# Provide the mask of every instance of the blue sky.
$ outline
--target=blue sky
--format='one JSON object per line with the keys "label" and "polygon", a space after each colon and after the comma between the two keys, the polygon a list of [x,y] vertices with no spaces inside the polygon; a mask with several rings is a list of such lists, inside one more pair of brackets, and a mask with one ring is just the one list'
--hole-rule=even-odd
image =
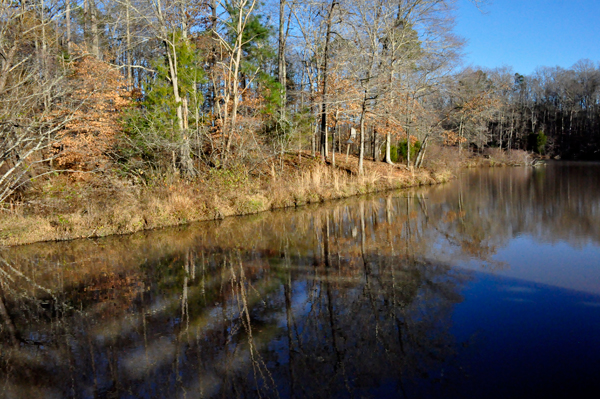
{"label": "blue sky", "polygon": [[491,68],[506,66],[512,66],[514,71],[526,75],[531,74],[539,66],[560,66],[567,69],[581,59],[589,59],[596,63],[600,61],[600,0],[493,0],[483,7],[484,13],[480,11],[467,0],[458,0],[456,33],[468,41],[465,50],[465,65],[480,66]]}

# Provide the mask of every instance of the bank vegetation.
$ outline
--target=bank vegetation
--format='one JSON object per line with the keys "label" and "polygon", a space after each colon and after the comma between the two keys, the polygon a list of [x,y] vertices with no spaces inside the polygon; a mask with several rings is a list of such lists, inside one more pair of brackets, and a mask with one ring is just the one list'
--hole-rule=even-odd
{"label": "bank vegetation", "polygon": [[461,39],[453,34],[455,0],[346,1],[342,0],[198,0],[38,0],[34,1],[0,0],[0,245],[113,234],[303,204],[371,192],[446,181],[460,165],[473,164],[473,153],[489,164],[527,164],[527,151],[547,156],[586,158],[596,156],[598,124],[598,68],[590,61],[581,61],[570,70],[542,68],[531,78],[505,70],[460,69]]}

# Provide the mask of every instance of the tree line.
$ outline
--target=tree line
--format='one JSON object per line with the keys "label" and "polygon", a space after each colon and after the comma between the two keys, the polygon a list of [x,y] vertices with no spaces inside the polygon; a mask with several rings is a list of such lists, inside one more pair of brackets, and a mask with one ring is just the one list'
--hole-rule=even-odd
{"label": "tree line", "polygon": [[45,0],[27,1],[1,0],[0,9],[0,202],[9,198],[33,177],[65,171],[73,173],[112,173],[117,165],[120,172],[142,178],[171,171],[186,179],[194,179],[202,169],[243,165],[250,168],[299,149],[335,163],[335,154],[345,150],[358,154],[360,174],[365,156],[392,164],[402,158],[407,166],[421,167],[429,142],[458,147],[459,151],[497,146],[532,150],[573,157],[592,157],[595,153],[598,125],[598,68],[589,61],[581,61],[570,70],[543,68],[527,78],[504,69],[486,71],[470,69],[458,71],[462,41],[453,34],[455,0],[312,0],[308,1],[286,0]]}
{"label": "tree line", "polygon": [[557,67],[539,67],[529,77],[519,74],[506,67],[489,70],[479,70],[467,69],[458,74],[453,82],[454,88],[445,99],[455,114],[449,121],[449,128],[455,130],[473,146],[479,149],[494,146],[510,149],[521,149],[571,159],[598,160],[600,85],[600,65],[584,58],[568,69]]}

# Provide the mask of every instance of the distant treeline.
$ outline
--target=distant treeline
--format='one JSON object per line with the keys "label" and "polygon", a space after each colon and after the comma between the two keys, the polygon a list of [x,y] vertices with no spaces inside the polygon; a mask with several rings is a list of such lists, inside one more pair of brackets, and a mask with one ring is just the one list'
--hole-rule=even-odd
{"label": "distant treeline", "polygon": [[[469,141],[478,147],[485,146],[501,146],[505,148],[517,148],[572,159],[600,159],[600,67],[589,60],[581,60],[569,69],[558,67],[539,67],[532,75],[526,76],[513,72],[507,68],[484,71],[467,70],[458,75],[457,88],[455,92],[459,96],[449,96],[448,103],[453,103],[456,109],[463,106],[461,99],[465,97],[477,100],[477,95],[484,95],[488,108],[480,120],[469,121]],[[448,128],[455,129],[457,123],[451,123]]]}

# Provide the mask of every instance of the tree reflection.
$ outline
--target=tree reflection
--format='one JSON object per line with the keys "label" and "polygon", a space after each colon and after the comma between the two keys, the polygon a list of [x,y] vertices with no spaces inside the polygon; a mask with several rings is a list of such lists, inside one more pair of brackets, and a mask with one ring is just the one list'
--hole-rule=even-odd
{"label": "tree reflection", "polygon": [[597,196],[593,193],[594,174],[576,175],[548,167],[546,171],[518,170],[492,170],[465,175],[456,184],[420,191],[388,194],[382,198],[342,201],[292,212],[279,212],[130,236],[13,248],[0,252],[0,397],[324,397],[433,396],[453,379],[464,377],[452,361],[464,343],[453,342],[449,321],[467,275],[449,266],[463,260],[474,260],[496,268],[494,253],[516,234],[527,233],[545,240],[567,239],[573,243],[600,242]]}
{"label": "tree reflection", "polygon": [[439,379],[441,367],[449,361],[456,347],[447,331],[451,308],[460,298],[461,277],[446,266],[394,256],[373,239],[377,208],[360,206],[357,219],[349,218],[350,209],[339,209],[312,217],[315,250],[307,249],[305,240],[282,240],[279,250],[206,248],[202,245],[145,260],[140,264],[111,274],[102,272],[67,281],[50,272],[39,272],[39,259],[17,268],[3,257],[2,274],[2,362],[3,396],[137,397],[186,396],[195,397],[291,397],[374,396],[382,392],[417,392],[427,386],[418,381]]}

